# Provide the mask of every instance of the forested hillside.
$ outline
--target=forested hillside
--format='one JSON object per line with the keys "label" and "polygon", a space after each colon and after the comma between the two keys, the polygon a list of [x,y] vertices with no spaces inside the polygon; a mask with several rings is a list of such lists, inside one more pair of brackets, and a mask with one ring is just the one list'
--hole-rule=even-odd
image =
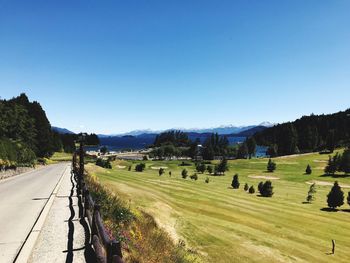
{"label": "forested hillside", "polygon": [[[0,100],[0,168],[8,168],[15,167],[19,165],[33,165],[37,158],[48,158],[56,151],[64,151],[71,152],[74,148],[74,141],[77,135],[63,135],[56,132],[52,131],[51,125],[44,110],[38,102],[30,102],[28,98],[24,93],[19,96],[8,100]],[[98,139],[96,135],[90,135],[88,139],[98,143]]]}
{"label": "forested hillside", "polygon": [[333,114],[304,116],[296,121],[292,122],[283,123],[256,133],[254,137],[257,143],[261,145],[269,146],[269,154],[273,156],[276,155],[284,155],[293,154],[301,152],[306,152],[326,150],[333,151],[335,147],[345,146],[349,144],[350,140],[350,109]]}

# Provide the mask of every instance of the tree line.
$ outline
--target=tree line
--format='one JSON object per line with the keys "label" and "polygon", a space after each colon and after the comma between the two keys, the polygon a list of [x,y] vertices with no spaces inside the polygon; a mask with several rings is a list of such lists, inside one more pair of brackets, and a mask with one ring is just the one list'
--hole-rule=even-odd
{"label": "tree line", "polygon": [[304,116],[296,121],[275,125],[275,126],[256,133],[254,137],[257,143],[261,145],[269,146],[268,153],[271,157],[292,154],[326,150],[332,152],[337,147],[346,146],[350,141],[350,109],[333,114]]}
{"label": "tree line", "polygon": [[[20,165],[33,165],[37,158],[48,158],[56,151],[64,151],[71,152],[74,148],[74,142],[78,135],[62,135],[52,131],[51,125],[47,117],[45,112],[38,101],[29,101],[27,95],[23,93],[16,97],[8,100],[0,99],[0,168],[11,168]],[[90,139],[95,143],[98,139],[96,135],[92,135]]]}

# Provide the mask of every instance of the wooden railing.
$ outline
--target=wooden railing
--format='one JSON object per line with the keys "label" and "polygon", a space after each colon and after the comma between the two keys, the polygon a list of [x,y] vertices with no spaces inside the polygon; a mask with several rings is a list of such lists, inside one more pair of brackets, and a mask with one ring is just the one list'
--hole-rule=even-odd
{"label": "wooden railing", "polygon": [[88,188],[84,181],[84,161],[83,163],[84,153],[81,145],[79,152],[80,157],[79,164],[79,168],[77,165],[77,153],[74,154],[73,159],[73,171],[77,179],[77,184],[78,194],[82,196],[84,211],[83,217],[86,217],[91,230],[91,243],[95,251],[96,257],[98,263],[123,263],[121,249],[121,245],[120,241],[116,241],[115,239],[111,239],[107,232],[102,219],[100,212],[100,206],[93,199],[89,192]]}

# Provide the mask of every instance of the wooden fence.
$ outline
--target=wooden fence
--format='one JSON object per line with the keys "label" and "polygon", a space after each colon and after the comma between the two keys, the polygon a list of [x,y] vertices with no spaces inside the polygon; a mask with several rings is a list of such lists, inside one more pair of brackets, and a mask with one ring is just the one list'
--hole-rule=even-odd
{"label": "wooden fence", "polygon": [[78,194],[82,195],[83,202],[84,212],[83,216],[86,217],[91,231],[91,243],[95,251],[96,257],[98,263],[123,263],[122,256],[121,247],[121,243],[115,239],[111,239],[107,232],[102,219],[100,212],[100,206],[95,202],[90,194],[87,186],[84,181],[84,161],[83,163],[84,153],[81,145],[79,152],[80,157],[79,164],[79,168],[77,165],[77,154],[75,153],[73,157],[73,171],[77,179],[77,184]]}

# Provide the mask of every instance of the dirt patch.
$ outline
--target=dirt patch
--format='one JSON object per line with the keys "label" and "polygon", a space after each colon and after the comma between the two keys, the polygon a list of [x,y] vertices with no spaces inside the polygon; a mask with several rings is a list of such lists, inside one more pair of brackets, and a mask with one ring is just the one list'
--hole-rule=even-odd
{"label": "dirt patch", "polygon": [[[320,181],[314,180],[316,181],[309,181],[305,183],[310,185],[314,183],[319,186],[333,186],[334,184],[335,183],[324,181]],[[350,188],[350,185],[340,183],[339,185],[343,188]]]}
{"label": "dirt patch", "polygon": [[323,160],[313,160],[313,162],[320,163],[326,163],[329,161]]}
{"label": "dirt patch", "polygon": [[116,165],[117,168],[122,169],[126,168],[126,166],[122,165]]}
{"label": "dirt patch", "polygon": [[151,166],[153,167],[149,167],[154,170],[158,170],[162,168],[164,169],[168,169],[168,167],[166,166]]}
{"label": "dirt patch", "polygon": [[315,153],[304,153],[302,154],[297,154],[282,156],[276,157],[273,159],[286,159],[295,157],[304,156],[310,155]]}
{"label": "dirt patch", "polygon": [[324,170],[326,168],[324,167],[320,166],[313,169],[320,170]]}
{"label": "dirt patch", "polygon": [[162,228],[168,233],[175,243],[179,241],[179,237],[176,231],[176,224],[177,222],[176,217],[173,216],[173,209],[167,204],[163,202],[158,201],[153,204],[151,208],[146,209],[147,212],[153,216],[158,226]]}
{"label": "dirt patch", "polygon": [[247,177],[255,179],[260,179],[273,180],[277,180],[281,179],[279,177],[271,176],[255,175],[250,175]]}
{"label": "dirt patch", "polygon": [[278,164],[282,164],[291,165],[296,165],[300,163],[296,162],[290,162],[284,161],[280,161],[276,163]]}

